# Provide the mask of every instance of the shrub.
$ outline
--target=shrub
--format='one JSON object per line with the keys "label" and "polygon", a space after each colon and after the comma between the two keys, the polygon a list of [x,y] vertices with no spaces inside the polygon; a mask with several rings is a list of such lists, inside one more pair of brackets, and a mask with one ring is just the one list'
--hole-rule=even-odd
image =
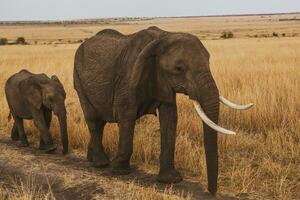
{"label": "shrub", "polygon": [[282,37],[285,37],[287,35],[284,33],[282,33]]}
{"label": "shrub", "polygon": [[24,37],[18,37],[16,41],[16,44],[23,44],[21,45],[27,44]]}
{"label": "shrub", "polygon": [[0,45],[6,45],[8,42],[9,41],[5,38],[0,38]]}
{"label": "shrub", "polygon": [[278,33],[274,32],[273,33],[273,37],[278,37]]}
{"label": "shrub", "polygon": [[233,38],[234,36],[234,34],[230,31],[226,31],[228,32],[223,32],[221,36],[221,38],[226,39]]}

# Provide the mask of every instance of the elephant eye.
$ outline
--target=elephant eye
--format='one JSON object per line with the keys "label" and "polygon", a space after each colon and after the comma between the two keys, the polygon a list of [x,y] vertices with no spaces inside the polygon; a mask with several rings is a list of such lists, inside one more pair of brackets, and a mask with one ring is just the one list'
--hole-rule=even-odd
{"label": "elephant eye", "polygon": [[182,73],[185,71],[185,66],[183,65],[176,65],[175,68],[176,71]]}

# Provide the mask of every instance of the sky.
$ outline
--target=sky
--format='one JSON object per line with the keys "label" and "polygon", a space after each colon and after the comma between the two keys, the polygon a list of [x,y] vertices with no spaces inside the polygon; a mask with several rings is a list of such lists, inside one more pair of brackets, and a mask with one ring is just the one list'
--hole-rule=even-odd
{"label": "sky", "polygon": [[61,20],[82,19],[95,18],[118,17],[146,17],[179,16],[221,15],[228,14],[254,14],[267,13],[290,12],[300,12],[300,0],[0,0],[0,21],[19,20]]}

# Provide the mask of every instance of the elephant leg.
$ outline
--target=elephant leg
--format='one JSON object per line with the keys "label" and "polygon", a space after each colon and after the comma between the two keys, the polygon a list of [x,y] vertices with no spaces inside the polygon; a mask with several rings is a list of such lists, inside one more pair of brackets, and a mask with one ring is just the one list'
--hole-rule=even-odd
{"label": "elephant leg", "polygon": [[[49,130],[52,118],[52,114],[51,110],[48,110],[48,109],[44,111],[44,117],[47,129]],[[44,138],[40,136],[40,144],[39,149],[41,150],[45,150],[46,148],[46,146],[44,145],[46,145],[43,139]]]}
{"label": "elephant leg", "polygon": [[99,122],[99,116],[97,116],[97,112],[93,106],[90,102],[86,97],[85,93],[82,87],[81,88],[80,80],[75,70],[74,72],[74,86],[76,90],[79,97],[80,103],[82,109],[84,114],[85,120],[88,126],[90,134],[90,140],[88,145],[87,156],[88,161],[93,162],[94,167],[103,167],[108,165],[109,164],[109,160],[104,150],[102,142],[103,133],[104,125],[105,127],[105,122],[101,120]]}
{"label": "elephant leg", "polygon": [[23,119],[16,117],[14,117],[15,124],[13,125],[16,125],[18,134],[19,134],[19,137],[21,144],[22,147],[26,147],[29,146],[28,142],[27,137],[24,130]]}
{"label": "elephant leg", "polygon": [[157,179],[159,182],[168,183],[176,183],[182,181],[182,178],[179,172],[175,169],[174,164],[174,157],[176,137],[177,115],[177,109],[175,101],[174,103],[170,104],[164,104],[160,105],[159,110],[160,134],[161,132],[161,142],[160,165],[160,170]]}
{"label": "elephant leg", "polygon": [[109,161],[108,157],[105,152],[104,149],[102,142],[103,136],[103,132],[106,122],[97,120],[86,120],[89,129],[90,135],[90,140],[88,150],[88,156],[87,156],[89,161],[92,162],[93,166],[99,168],[105,167],[109,165]]}
{"label": "elephant leg", "polygon": [[19,139],[19,134],[17,126],[15,122],[14,121],[13,127],[11,131],[11,139],[14,141],[18,141]]}
{"label": "elephant leg", "polygon": [[44,141],[40,135],[40,139],[39,150],[45,150],[46,146],[46,145]]}
{"label": "elephant leg", "polygon": [[35,126],[37,127],[40,133],[40,137],[42,138],[43,142],[43,149],[46,153],[50,153],[56,150],[57,147],[54,145],[52,137],[49,131],[49,126],[46,121],[45,117],[44,112],[39,110],[40,111],[35,111],[33,114],[33,118]]}
{"label": "elephant leg", "polygon": [[130,160],[133,150],[133,138],[134,134],[135,120],[131,120],[133,121],[118,122],[119,128],[119,140],[118,153],[116,157],[112,162],[112,166],[113,170],[116,174],[122,175],[129,174],[130,172]]}
{"label": "elephant leg", "polygon": [[93,151],[92,144],[91,135],[90,133],[90,138],[88,146],[87,155],[87,159],[89,162],[93,162]]}

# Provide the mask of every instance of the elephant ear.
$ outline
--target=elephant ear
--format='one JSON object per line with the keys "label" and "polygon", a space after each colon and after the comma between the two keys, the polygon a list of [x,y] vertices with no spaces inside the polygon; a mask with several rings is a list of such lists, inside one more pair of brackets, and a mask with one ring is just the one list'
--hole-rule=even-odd
{"label": "elephant ear", "polygon": [[52,75],[51,78],[52,80],[57,82],[61,84],[61,83],[56,75]]}
{"label": "elephant ear", "polygon": [[175,94],[169,82],[168,81],[169,79],[164,72],[164,70],[161,65],[160,67],[159,60],[160,56],[162,56],[168,49],[170,47],[180,38],[176,37],[170,37],[169,35],[165,35],[165,36],[161,38],[158,47],[157,45],[156,54],[157,55],[156,62],[156,69],[155,82],[154,95],[156,99],[162,102],[169,103],[170,103],[174,102]]}
{"label": "elephant ear", "polygon": [[66,98],[66,94],[62,83],[61,83],[59,79],[56,75],[52,75],[51,77],[51,81],[52,80],[57,84],[58,84],[60,88],[60,92],[62,93],[65,98]]}
{"label": "elephant ear", "polygon": [[39,109],[41,108],[42,104],[42,99],[41,88],[37,79],[33,77],[28,77],[30,78],[21,81],[18,86],[21,93],[24,94],[25,98],[34,108]]}
{"label": "elephant ear", "polygon": [[[134,99],[131,101],[133,105],[137,105],[137,97],[139,96],[141,97],[146,95],[140,94],[144,92],[150,93],[158,100],[163,102],[167,102],[169,103],[174,101],[174,97],[175,95],[172,89],[168,83],[166,83],[163,72],[158,65],[157,60],[161,54],[163,54],[165,51],[174,41],[169,39],[168,37],[162,37],[158,39],[151,42],[140,52],[134,65],[132,69],[129,83],[131,95]],[[152,85],[149,92],[149,87],[141,88],[146,85]]]}
{"label": "elephant ear", "polygon": [[133,97],[132,101],[133,105],[136,105],[137,101],[136,96],[137,98],[138,93],[141,89],[146,91],[146,88],[143,88],[139,87],[143,85],[143,83],[141,82],[145,81],[146,77],[144,76],[149,76],[151,72],[149,71],[150,69],[148,68],[153,67],[154,69],[154,66],[150,66],[148,65],[154,64],[156,52],[156,49],[160,41],[158,40],[154,40],[145,46],[141,52],[139,54],[132,68],[129,80],[129,84],[130,96]]}
{"label": "elephant ear", "polygon": [[140,82],[145,69],[150,61],[151,57],[154,57],[156,54],[155,50],[158,45],[160,41],[158,40],[154,40],[145,46],[143,49],[139,54],[136,60],[132,69],[130,81],[130,84],[131,88],[136,88],[139,83]]}
{"label": "elephant ear", "polygon": [[59,79],[56,75],[52,75],[51,77],[51,81],[52,80],[55,82],[63,88],[63,86]]}

